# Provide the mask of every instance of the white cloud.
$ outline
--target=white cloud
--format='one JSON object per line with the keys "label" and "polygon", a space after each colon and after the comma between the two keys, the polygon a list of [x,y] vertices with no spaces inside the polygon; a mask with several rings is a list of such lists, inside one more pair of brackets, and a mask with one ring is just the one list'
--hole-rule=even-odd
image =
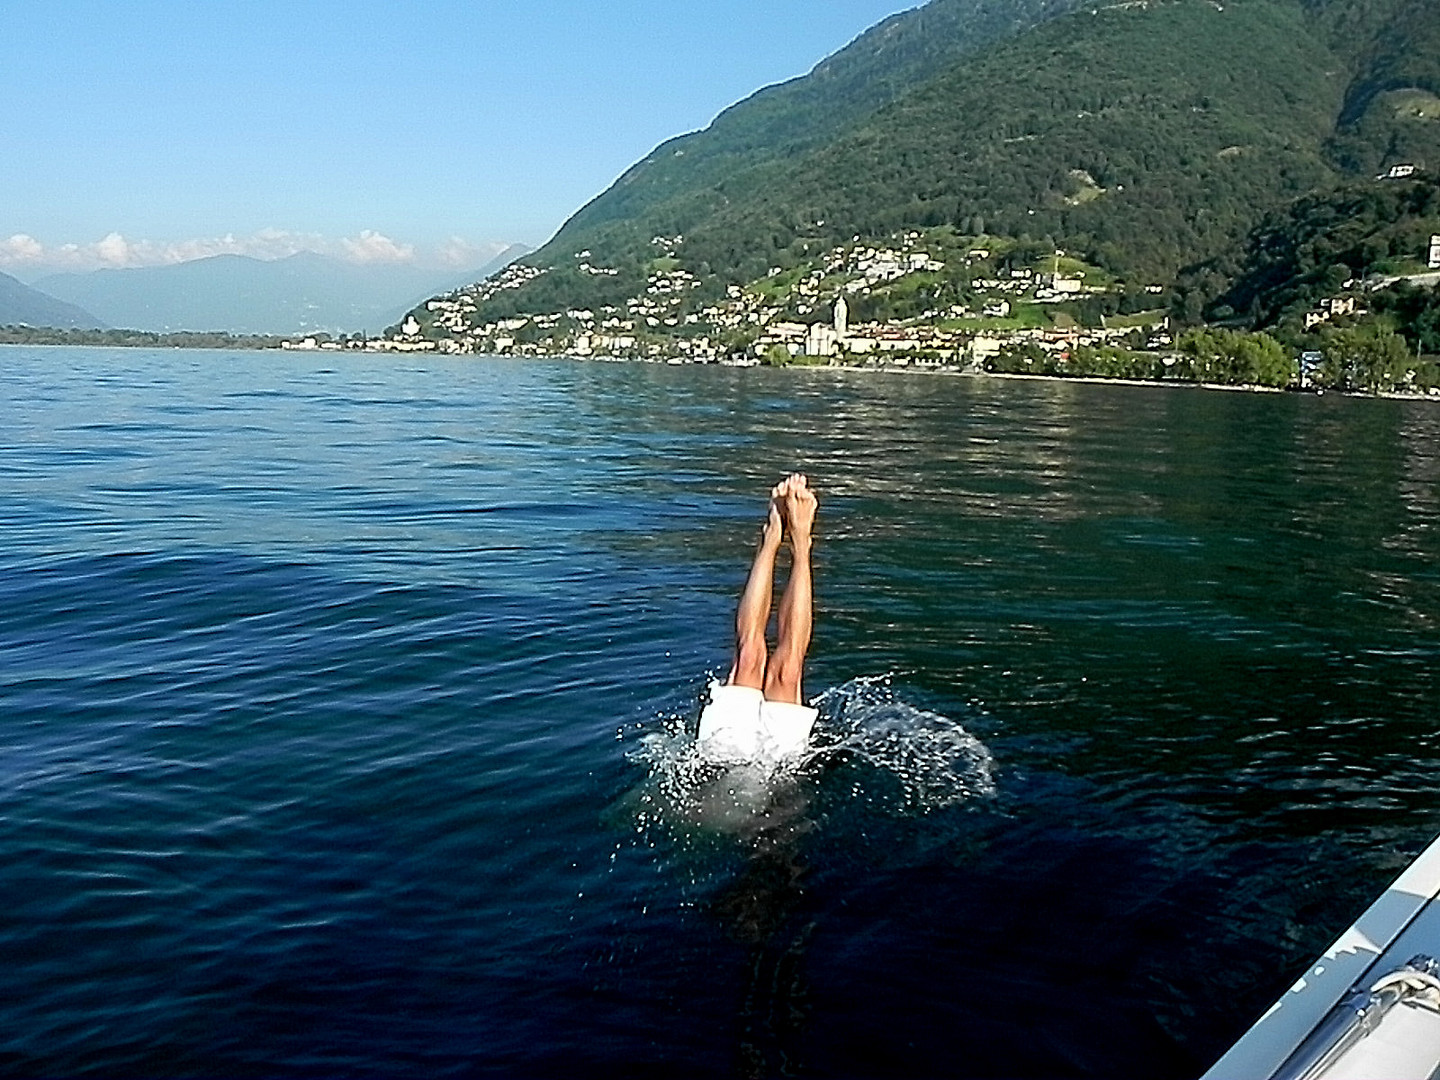
{"label": "white cloud", "polygon": [[511,245],[497,242],[472,242],[459,237],[451,237],[437,249],[436,254],[441,264],[460,270],[477,269],[488,263]]}
{"label": "white cloud", "polygon": [[364,264],[377,263],[396,263],[413,262],[415,258],[415,250],[412,245],[400,244],[373,230],[363,230],[358,238],[352,239],[347,238],[340,241],[341,248],[351,261]]}
{"label": "white cloud", "polygon": [[[132,265],[132,247],[121,234],[113,231],[93,246],[93,255],[109,267],[124,267]],[[138,258],[139,252],[133,253]]]}
{"label": "white cloud", "polygon": [[472,242],[454,236],[433,250],[421,251],[415,245],[395,240],[375,230],[363,230],[356,236],[334,240],[319,234],[267,228],[245,237],[233,235],[164,242],[130,239],[116,231],[88,244],[66,243],[50,246],[23,232],[0,241],[0,269],[36,273],[171,265],[192,260],[228,254],[269,260],[284,258],[302,252],[312,252],[362,264],[420,264],[460,268],[482,265],[507,245],[496,242]]}
{"label": "white cloud", "polygon": [[7,265],[16,266],[35,261],[43,256],[44,248],[42,244],[29,235],[21,233],[14,235],[0,243],[0,266]]}

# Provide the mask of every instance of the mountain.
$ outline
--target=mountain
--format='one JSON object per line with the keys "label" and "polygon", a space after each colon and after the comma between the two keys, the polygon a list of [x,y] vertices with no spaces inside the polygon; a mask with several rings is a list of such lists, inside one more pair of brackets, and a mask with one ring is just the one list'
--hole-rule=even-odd
{"label": "mountain", "polygon": [[73,304],[65,302],[22,283],[9,275],[0,273],[0,326],[18,325],[64,329],[87,329],[104,328],[106,324],[88,312]]}
{"label": "mountain", "polygon": [[1297,341],[1308,328],[1307,315],[1324,309],[1332,298],[1354,298],[1359,309],[1373,313],[1403,335],[1418,354],[1440,355],[1440,294],[1433,286],[1440,275],[1433,238],[1440,236],[1440,176],[1360,183],[1305,197],[1266,218],[1251,234],[1234,261],[1218,278],[1230,286],[1211,306],[1208,315],[1227,322],[1242,319],[1256,328],[1276,330]]}
{"label": "mountain", "polygon": [[465,275],[401,265],[357,265],[314,253],[301,253],[283,259],[267,261],[236,255],[223,255],[166,266],[59,274],[40,279],[35,286],[96,313],[110,325],[144,331],[224,331],[253,334],[377,331],[399,320],[418,299],[494,273],[524,250],[512,247],[491,263]]}
{"label": "mountain", "polygon": [[800,80],[762,91],[723,114],[706,130],[665,143],[572,218],[545,247],[520,262],[544,272],[484,299],[476,319],[619,304],[643,292],[656,269],[680,268],[700,282],[697,299],[804,262],[811,254],[859,236],[879,239],[934,226],[1058,245],[1125,281],[1169,284],[1185,266],[1216,259],[1239,244],[1263,216],[1310,192],[1327,190],[1402,163],[1440,167],[1440,7],[1431,0],[1139,0],[1110,4],[936,0],[884,22]]}
{"label": "mountain", "polygon": [[438,293],[449,293],[490,277],[504,269],[534,249],[522,244],[512,244],[500,252],[496,257],[477,269],[459,273],[451,273],[439,284],[411,294],[403,304],[392,304],[383,325],[387,328],[399,323],[409,311]]}
{"label": "mountain", "polygon": [[1216,312],[1222,319],[1243,311],[1260,326],[1269,326],[1313,307],[1319,300],[1347,289],[1349,283],[1433,273],[1426,261],[1433,237],[1440,234],[1440,178],[1426,178],[1359,184],[1305,197],[1266,218],[1248,237],[1238,268],[1224,276],[1234,283],[1220,299],[1230,310]]}
{"label": "mountain", "polygon": [[688,219],[705,210],[707,188],[732,182],[736,177],[752,173],[758,178],[798,154],[821,146],[879,108],[899,98],[968,55],[1079,6],[1083,0],[934,0],[926,6],[889,17],[816,67],[809,75],[768,87],[720,114],[707,129],[670,139],[626,172],[608,191],[580,210],[559,233],[555,242],[573,252],[587,245],[606,250],[606,225],[625,226],[640,217],[654,218],[656,230],[642,239],[677,231]]}

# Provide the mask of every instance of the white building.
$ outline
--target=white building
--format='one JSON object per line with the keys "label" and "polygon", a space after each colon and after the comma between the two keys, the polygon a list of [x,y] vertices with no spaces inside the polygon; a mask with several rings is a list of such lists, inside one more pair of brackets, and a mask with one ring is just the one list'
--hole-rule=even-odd
{"label": "white building", "polygon": [[1440,235],[1432,235],[1430,242],[1428,264],[1431,269],[1440,269]]}
{"label": "white building", "polygon": [[815,323],[810,326],[805,338],[805,355],[815,357],[830,357],[835,355],[839,341],[839,337],[833,327],[822,323]]}
{"label": "white building", "polygon": [[1002,350],[1004,343],[1000,338],[988,335],[979,335],[971,342],[971,356],[974,362],[978,364],[998,356]]}
{"label": "white building", "polygon": [[[834,329],[839,341],[843,343],[848,335],[848,305],[843,296],[834,305]],[[1440,237],[1436,237],[1435,241],[1440,243]]]}

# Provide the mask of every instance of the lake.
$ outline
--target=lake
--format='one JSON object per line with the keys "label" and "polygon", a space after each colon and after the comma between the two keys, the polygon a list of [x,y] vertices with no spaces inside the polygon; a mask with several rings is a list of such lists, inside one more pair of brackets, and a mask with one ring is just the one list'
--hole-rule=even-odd
{"label": "lake", "polygon": [[[1440,409],[1431,403],[933,376],[403,356],[1,347],[0,455],[0,896],[0,1062],[11,1075],[467,1076],[1192,1077],[1208,1066],[1440,829]],[[808,760],[778,777],[707,766],[691,745],[706,681],[728,668],[732,616],[771,483],[802,468],[819,492],[816,631],[805,687],[823,712]]]}

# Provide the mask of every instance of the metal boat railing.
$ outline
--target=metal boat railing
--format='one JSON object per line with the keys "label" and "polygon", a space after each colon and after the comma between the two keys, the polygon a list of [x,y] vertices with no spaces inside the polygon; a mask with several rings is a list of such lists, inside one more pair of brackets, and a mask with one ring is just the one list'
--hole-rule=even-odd
{"label": "metal boat railing", "polygon": [[1363,1039],[1375,1031],[1389,1012],[1401,1004],[1425,1004],[1440,1010],[1440,962],[1427,955],[1417,955],[1405,964],[1376,980],[1368,988],[1358,987],[1349,994],[1272,1075],[1272,1080],[1318,1080]]}

